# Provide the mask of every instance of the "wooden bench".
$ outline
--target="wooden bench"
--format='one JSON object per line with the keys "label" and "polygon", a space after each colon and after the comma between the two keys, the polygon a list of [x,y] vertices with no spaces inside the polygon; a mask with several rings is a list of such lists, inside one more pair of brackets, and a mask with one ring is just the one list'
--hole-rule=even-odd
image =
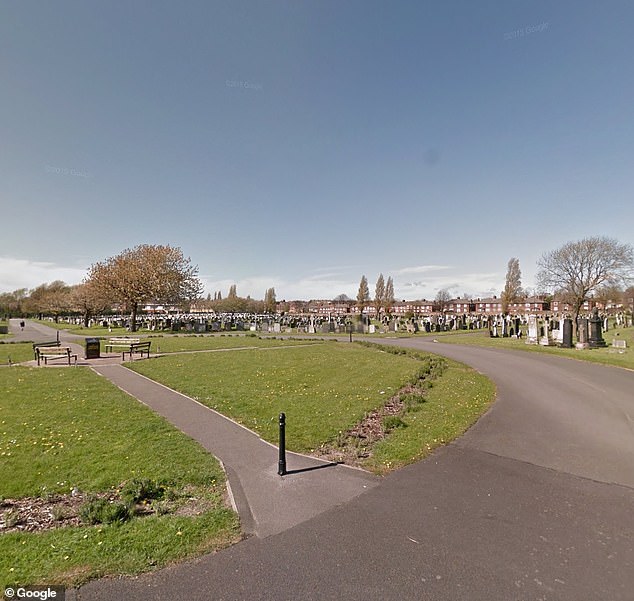
{"label": "wooden bench", "polygon": [[60,340],[45,342],[33,343],[33,347],[34,357],[37,361],[38,357],[38,349],[43,348],[60,347],[61,345]]}
{"label": "wooden bench", "polygon": [[129,349],[123,351],[122,355],[124,360],[125,360],[126,351],[130,356],[131,361],[134,353],[139,353],[142,359],[144,352],[149,359],[151,341],[144,341],[142,342],[131,343],[129,346]]}
{"label": "wooden bench", "polygon": [[130,345],[140,343],[140,338],[118,337],[110,337],[105,344],[105,352],[112,352],[114,348],[119,349],[129,350]]}
{"label": "wooden bench", "polygon": [[77,354],[72,354],[71,347],[53,346],[38,346],[36,350],[37,365],[40,366],[42,358],[46,366],[50,360],[65,359],[68,361],[68,365],[71,365],[71,358],[74,358],[75,364],[77,363]]}
{"label": "wooden bench", "polygon": [[125,360],[126,353],[130,354],[130,359],[132,359],[134,353],[138,353],[142,357],[144,352],[149,357],[151,341],[142,341],[138,338],[117,337],[119,338],[109,338],[105,346],[105,352],[111,352],[115,349],[120,349],[122,353],[122,359]]}

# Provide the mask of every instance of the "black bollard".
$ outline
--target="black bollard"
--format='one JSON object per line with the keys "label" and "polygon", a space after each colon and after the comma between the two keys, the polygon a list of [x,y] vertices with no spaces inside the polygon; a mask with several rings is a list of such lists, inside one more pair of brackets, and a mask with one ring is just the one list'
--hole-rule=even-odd
{"label": "black bollard", "polygon": [[286,474],[286,465],[285,442],[285,420],[286,418],[284,413],[280,413],[279,418],[279,452],[278,471],[278,475],[282,476]]}

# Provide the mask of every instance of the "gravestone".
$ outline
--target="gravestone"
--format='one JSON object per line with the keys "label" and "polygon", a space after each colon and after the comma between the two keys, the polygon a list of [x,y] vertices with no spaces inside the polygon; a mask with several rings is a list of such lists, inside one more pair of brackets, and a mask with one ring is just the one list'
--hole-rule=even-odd
{"label": "gravestone", "polygon": [[553,336],[555,341],[558,345],[562,346],[563,340],[563,331],[564,319],[562,318],[561,317],[557,323],[557,329],[553,330]]}
{"label": "gravestone", "polygon": [[376,329],[374,324],[370,324],[369,329],[369,333],[371,334],[375,334]]}
{"label": "gravestone", "polygon": [[538,343],[542,346],[550,346],[552,343],[549,321],[547,317],[543,322],[543,326],[542,335]]}
{"label": "gravestone", "polygon": [[279,322],[275,322],[273,325],[273,332],[276,333],[281,333],[281,325]]}
{"label": "gravestone", "polygon": [[573,348],[573,336],[572,319],[566,317],[561,325],[562,339],[560,344],[562,348]]}
{"label": "gravestone", "polygon": [[578,323],[578,341],[576,344],[576,348],[580,350],[589,349],[588,338],[588,320],[585,318],[581,318]]}
{"label": "gravestone", "polygon": [[602,321],[598,314],[598,309],[595,307],[592,315],[589,321],[589,326],[590,330],[589,334],[588,343],[590,348],[602,348],[608,346],[602,336]]}
{"label": "gravestone", "polygon": [[320,332],[323,334],[328,334],[330,331],[330,326],[328,322],[325,322],[321,324]]}
{"label": "gravestone", "polygon": [[538,343],[538,332],[537,317],[534,315],[530,315],[528,319],[528,334],[526,344],[530,344],[534,345]]}
{"label": "gravestone", "polygon": [[626,349],[627,345],[626,340],[622,339],[613,339],[612,345],[614,348],[621,349]]}

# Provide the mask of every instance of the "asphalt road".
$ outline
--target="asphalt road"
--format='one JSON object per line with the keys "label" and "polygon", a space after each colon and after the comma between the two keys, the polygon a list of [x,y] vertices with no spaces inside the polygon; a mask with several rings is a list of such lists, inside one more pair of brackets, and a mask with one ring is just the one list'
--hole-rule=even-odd
{"label": "asphalt road", "polygon": [[379,485],[345,503],[282,532],[263,538],[254,537],[219,553],[135,579],[113,579],[93,582],[70,595],[80,601],[159,600],[361,600],[516,601],[535,600],[609,601],[634,600],[634,372],[541,355],[453,345],[410,339],[394,343],[422,348],[463,361],[489,376],[497,384],[498,398],[491,410],[464,436],[423,461],[388,476]]}

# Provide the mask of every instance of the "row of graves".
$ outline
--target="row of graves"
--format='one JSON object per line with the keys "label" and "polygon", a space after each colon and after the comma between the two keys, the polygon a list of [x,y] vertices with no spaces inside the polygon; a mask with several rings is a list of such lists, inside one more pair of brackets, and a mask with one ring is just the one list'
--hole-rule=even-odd
{"label": "row of graves", "polygon": [[[577,328],[578,340],[573,342],[572,320],[567,317],[541,315],[475,315],[471,314],[453,315],[434,314],[429,316],[413,318],[399,316],[385,317],[379,322],[372,323],[368,316],[362,315],[360,319],[353,321],[343,316],[283,315],[236,313],[183,314],[167,316],[138,316],[137,327],[145,330],[196,333],[251,332],[266,334],[365,334],[406,332],[410,334],[444,332],[465,330],[469,331],[484,330],[492,338],[526,338],[526,343],[569,348],[599,348],[607,346],[601,334],[608,329],[608,319],[604,316],[599,316],[596,307],[591,316],[580,317]],[[96,320],[94,324],[109,328],[130,327],[129,316],[107,316]],[[614,322],[617,327],[631,326],[631,317],[618,313]],[[625,342],[616,340],[615,347]]]}
{"label": "row of graves", "polygon": [[[608,346],[602,335],[607,331],[609,326],[607,318],[598,314],[598,309],[595,307],[591,315],[579,317],[577,323],[577,340],[573,340],[573,320],[569,317],[529,315],[528,320],[528,331],[526,343],[535,345],[550,346],[558,346],[562,348],[576,348],[580,350],[600,348],[604,348]],[[626,341],[618,338],[618,332],[611,345],[616,349],[626,349]],[[629,325],[627,319],[617,319],[615,323],[616,327],[625,327]]]}
{"label": "row of graves", "polygon": [[[281,315],[237,313],[215,313],[205,314],[197,313],[166,316],[138,316],[137,321],[137,328],[151,331],[199,333],[238,332],[327,334],[363,333],[368,334],[395,332],[428,333],[458,330],[478,330],[492,326],[491,317],[485,316],[459,315],[455,316],[433,315],[422,318],[407,318],[399,316],[385,317],[378,323],[372,323],[370,316],[362,315],[360,319],[352,321],[347,316]],[[130,316],[119,315],[93,319],[88,326],[99,325],[105,328],[130,328]]]}

